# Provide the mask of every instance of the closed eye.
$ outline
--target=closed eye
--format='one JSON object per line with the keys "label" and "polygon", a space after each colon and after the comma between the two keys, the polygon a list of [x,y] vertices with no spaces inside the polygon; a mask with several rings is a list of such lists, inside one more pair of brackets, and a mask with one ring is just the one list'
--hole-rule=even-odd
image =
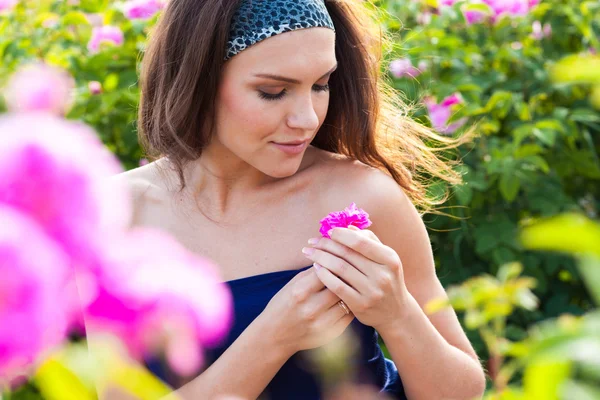
{"label": "closed eye", "polygon": [[[268,101],[273,101],[278,100],[284,97],[288,90],[284,89],[279,93],[277,94],[271,94],[260,91],[259,92],[259,96],[263,99],[267,100]],[[318,92],[324,92],[329,91],[330,88],[328,83],[324,85],[313,85],[313,91]]]}

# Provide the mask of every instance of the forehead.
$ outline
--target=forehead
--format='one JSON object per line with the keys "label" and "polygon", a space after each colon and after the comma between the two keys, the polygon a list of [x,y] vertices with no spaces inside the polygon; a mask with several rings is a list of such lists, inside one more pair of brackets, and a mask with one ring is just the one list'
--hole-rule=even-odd
{"label": "forehead", "polygon": [[287,32],[270,37],[244,50],[229,60],[225,65],[225,73],[251,73],[292,71],[313,71],[326,69],[320,73],[324,73],[336,63],[335,50],[335,32],[327,28],[316,27]]}

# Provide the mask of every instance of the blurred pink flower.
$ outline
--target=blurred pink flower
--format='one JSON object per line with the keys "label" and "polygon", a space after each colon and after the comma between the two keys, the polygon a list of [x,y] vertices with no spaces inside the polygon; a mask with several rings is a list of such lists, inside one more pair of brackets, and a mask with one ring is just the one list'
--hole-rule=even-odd
{"label": "blurred pink flower", "polygon": [[[466,1],[465,4],[486,4],[492,9],[492,20],[496,21],[505,16],[512,17],[527,15],[530,10],[535,6],[540,3],[540,0],[473,0],[469,1]],[[465,9],[463,12],[468,24],[473,24],[483,22],[487,17],[487,13],[475,10],[469,10]],[[446,7],[451,6],[458,2],[458,0],[441,0],[439,3],[439,7]]]}
{"label": "blurred pink flower", "polygon": [[94,298],[87,309],[86,320],[90,329],[113,333],[124,341],[134,357],[140,357],[145,354],[164,351],[172,368],[181,375],[189,375],[197,371],[202,362],[201,346],[218,345],[230,329],[233,315],[231,294],[227,286],[220,281],[216,268],[213,263],[189,252],[173,239],[160,231],[145,229],[137,229],[116,240],[114,245],[107,247],[104,261],[98,274],[97,286],[89,288],[90,293],[83,296]]}
{"label": "blurred pink flower", "polygon": [[494,13],[494,19],[496,20],[501,18],[504,16],[512,17],[519,16],[526,16],[535,3],[530,0],[483,0],[483,2],[489,5],[492,9]]}
{"label": "blurred pink flower", "polygon": [[4,98],[5,97],[8,110],[14,112],[47,112],[61,116],[66,114],[71,107],[74,100],[73,91],[75,87],[75,82],[71,75],[65,70],[42,63],[34,63],[26,65],[18,70],[10,79],[5,90]]}
{"label": "blurred pink flower", "polygon": [[320,228],[320,232],[323,237],[329,238],[329,231],[334,228],[339,227],[343,227],[345,228],[352,225],[362,229],[369,227],[372,223],[369,219],[369,214],[363,210],[358,208],[354,202],[349,205],[350,206],[341,211],[331,213],[320,221],[321,226]]}
{"label": "blurred pink flower", "polygon": [[547,23],[542,26],[541,22],[537,20],[533,22],[532,27],[532,32],[531,37],[536,40],[541,40],[544,38],[550,37],[552,33],[552,29],[551,24]]}
{"label": "blurred pink flower", "polygon": [[88,82],[88,88],[89,92],[93,95],[97,95],[102,93],[102,86],[100,82],[96,81],[92,81]]}
{"label": "blurred pink flower", "polygon": [[131,0],[126,2],[124,6],[124,15],[129,19],[146,19],[150,18],[155,14],[164,8],[165,4],[164,0]]}
{"label": "blurred pink flower", "polygon": [[122,168],[114,156],[100,141],[93,130],[82,123],[71,122],[46,114],[22,114],[0,117],[0,203],[13,207],[36,221],[49,237],[58,242],[77,265],[88,266],[95,258],[99,242],[116,230],[122,230],[129,224],[131,213],[128,195],[125,188],[118,189],[117,182],[112,182],[107,178],[120,172]]}
{"label": "blurred pink flower", "polygon": [[400,58],[402,59],[397,59],[391,62],[389,66],[390,71],[394,77],[398,78],[407,77],[416,77],[421,74],[420,70],[414,67],[410,59],[404,58]]}
{"label": "blurred pink flower", "polygon": [[0,355],[0,386],[18,376],[27,372],[44,352],[64,339],[67,331],[73,298],[68,298],[68,281],[70,275],[69,260],[65,253],[42,231],[36,222],[12,208],[0,204],[0,277]]}
{"label": "blurred pink flower", "polygon": [[95,53],[99,52],[102,43],[112,43],[113,45],[120,46],[124,43],[124,35],[120,28],[116,26],[106,25],[98,27],[94,27],[92,31],[92,35],[87,47],[91,53]]}
{"label": "blurred pink flower", "polygon": [[428,25],[432,20],[432,13],[427,11],[424,12],[420,13],[419,13],[416,18],[417,23],[420,25]]}
{"label": "blurred pink flower", "polygon": [[424,99],[424,102],[427,107],[431,122],[433,128],[440,133],[445,134],[451,134],[461,127],[466,123],[467,118],[463,118],[448,126],[448,121],[452,114],[453,106],[464,102],[459,93],[456,93],[445,98],[441,103],[437,104],[435,100],[430,97]]}
{"label": "blurred pink flower", "polygon": [[468,10],[464,9],[463,14],[468,25],[481,23],[482,22],[488,17],[488,14],[484,12],[476,10]]}
{"label": "blurred pink flower", "polygon": [[18,2],[18,0],[0,0],[0,13],[4,11],[8,11],[13,9],[16,5]]}

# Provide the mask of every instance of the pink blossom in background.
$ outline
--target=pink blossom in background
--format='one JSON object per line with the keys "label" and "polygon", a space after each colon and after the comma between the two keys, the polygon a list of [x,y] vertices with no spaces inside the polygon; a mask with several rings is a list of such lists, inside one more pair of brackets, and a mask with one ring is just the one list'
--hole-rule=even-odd
{"label": "pink blossom in background", "polygon": [[542,26],[541,22],[539,21],[534,21],[532,25],[532,32],[531,37],[536,40],[541,40],[545,38],[550,37],[552,34],[552,29],[551,24],[547,23]]}
{"label": "pink blossom in background", "polygon": [[19,69],[10,79],[5,89],[4,97],[5,97],[8,110],[12,112],[46,112],[61,116],[66,114],[72,105],[74,100],[73,92],[75,87],[75,82],[71,75],[65,70],[42,63],[33,63],[25,66]]}
{"label": "pink blossom in background", "polygon": [[464,9],[463,14],[468,25],[481,23],[481,22],[485,21],[488,16],[488,14],[484,12],[476,10],[468,10]]}
{"label": "pink blossom in background", "polygon": [[146,19],[150,18],[155,14],[164,8],[165,4],[163,0],[131,0],[126,2],[124,6],[124,15],[129,19]]}
{"label": "pink blossom in background", "polygon": [[104,261],[98,274],[97,287],[89,289],[91,295],[85,293],[84,297],[94,297],[87,310],[86,321],[92,330],[99,330],[113,333],[124,341],[134,357],[140,357],[145,354],[165,351],[171,367],[182,376],[196,373],[202,362],[201,346],[218,345],[232,326],[232,299],[228,287],[220,281],[216,267],[212,262],[190,253],[172,238],[157,230],[137,229],[116,240],[114,244],[106,249]]}
{"label": "pink blossom in background", "polygon": [[397,59],[391,62],[389,66],[390,71],[394,77],[398,78],[407,77],[416,77],[421,74],[420,70],[414,67],[410,59],[404,58],[400,58],[402,59]]}
{"label": "pink blossom in background", "polygon": [[432,20],[432,13],[427,11],[424,12],[420,13],[419,13],[416,18],[417,23],[420,25],[428,25]]}
{"label": "pink blossom in background", "polygon": [[73,299],[68,297],[68,287],[70,272],[69,259],[59,246],[46,235],[36,222],[12,208],[0,204],[0,296],[0,386],[11,381],[16,377],[28,373],[40,356],[51,347],[60,344],[66,337]]}
{"label": "pink blossom in background", "polygon": [[18,2],[18,0],[0,0],[0,13],[4,12],[2,11],[7,11],[11,10],[15,7]]}
{"label": "pink blossom in background", "polygon": [[102,27],[104,24],[103,19],[103,15],[99,13],[86,13],[85,15],[87,20],[92,27]]}
{"label": "pink blossom in background", "polygon": [[91,53],[95,53],[99,52],[101,43],[110,43],[117,46],[121,46],[124,42],[124,35],[120,28],[116,26],[105,25],[98,27],[94,27],[92,31],[92,35],[90,40],[87,45],[88,49]]}
{"label": "pink blossom in background", "polygon": [[101,94],[102,92],[102,86],[100,82],[96,81],[91,81],[89,82],[88,83],[88,89],[90,93],[90,94],[95,95]]}
{"label": "pink blossom in background", "polygon": [[[540,0],[471,0],[469,1],[465,1],[465,4],[486,4],[492,9],[492,20],[496,21],[505,16],[511,17],[526,16],[533,7],[540,3]],[[483,12],[475,10],[469,10],[465,9],[463,12],[468,24],[480,23],[486,20],[487,14]],[[452,6],[460,0],[440,0],[438,7],[445,7]]]}
{"label": "pink blossom in background", "polygon": [[349,205],[350,206],[341,211],[331,213],[320,221],[321,226],[320,228],[320,232],[323,237],[330,238],[329,233],[330,230],[337,227],[342,227],[346,228],[351,225],[355,226],[360,229],[364,229],[370,226],[372,223],[369,219],[369,214],[363,210],[358,208],[354,202]]}
{"label": "pink blossom in background", "polygon": [[452,108],[456,105],[464,102],[460,94],[456,93],[445,98],[441,103],[437,104],[435,100],[429,97],[424,99],[424,102],[427,107],[431,122],[433,128],[440,133],[445,134],[450,134],[454,132],[465,124],[468,118],[463,118],[457,121],[452,124],[448,125],[448,121],[452,114]]}
{"label": "pink blossom in background", "polygon": [[128,226],[131,216],[129,197],[125,188],[107,178],[123,171],[116,158],[100,141],[93,130],[81,123],[67,121],[48,114],[21,114],[0,117],[0,203],[14,208],[36,221],[48,236],[55,240],[73,260],[75,264],[87,267],[95,258],[101,240]]}

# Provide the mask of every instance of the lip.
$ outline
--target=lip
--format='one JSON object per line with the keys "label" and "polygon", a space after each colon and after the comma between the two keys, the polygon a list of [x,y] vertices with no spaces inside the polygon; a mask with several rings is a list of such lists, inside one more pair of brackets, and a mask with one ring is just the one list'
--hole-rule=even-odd
{"label": "lip", "polygon": [[271,142],[275,147],[287,154],[294,155],[298,154],[304,151],[308,145],[308,141],[294,141],[296,142],[279,143],[275,142]]}

